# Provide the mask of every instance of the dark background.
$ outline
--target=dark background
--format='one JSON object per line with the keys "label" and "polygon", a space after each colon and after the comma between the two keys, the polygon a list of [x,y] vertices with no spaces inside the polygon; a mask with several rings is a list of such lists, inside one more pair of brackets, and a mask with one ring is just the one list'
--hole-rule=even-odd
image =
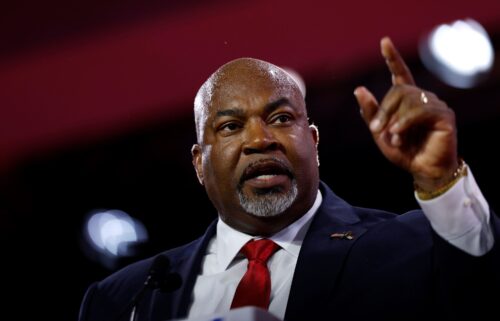
{"label": "dark background", "polygon": [[[320,175],[337,194],[353,204],[402,212],[416,207],[410,177],[387,162],[377,150],[360,115],[352,92],[357,85],[366,85],[381,99],[390,85],[390,76],[379,54],[378,41],[385,34],[391,35],[410,65],[418,85],[434,92],[454,109],[457,117],[460,153],[468,163],[491,206],[498,211],[500,204],[495,183],[500,179],[496,154],[499,137],[500,103],[498,49],[500,44],[500,9],[495,1],[479,1],[474,4],[451,1],[422,1],[419,6],[390,1],[381,6],[370,3],[350,3],[263,1],[195,1],[173,2],[106,1],[66,2],[55,0],[42,3],[25,0],[7,4],[0,16],[0,182],[1,287],[4,297],[1,320],[75,320],[86,286],[112,272],[84,254],[81,233],[86,215],[97,208],[120,209],[141,220],[148,230],[150,239],[138,254],[121,265],[189,241],[200,235],[216,215],[192,169],[190,149],[195,140],[192,101],[198,87],[212,71],[227,60],[242,56],[252,56],[293,68],[302,74],[308,87],[306,99],[310,118],[320,129]],[[483,24],[492,37],[498,60],[489,79],[474,89],[457,89],[445,85],[423,67],[417,53],[418,40],[435,24],[470,16]]]}

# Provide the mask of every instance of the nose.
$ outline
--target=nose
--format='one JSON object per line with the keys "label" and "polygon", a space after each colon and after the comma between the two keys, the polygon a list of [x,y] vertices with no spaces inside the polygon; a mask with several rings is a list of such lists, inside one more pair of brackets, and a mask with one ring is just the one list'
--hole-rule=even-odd
{"label": "nose", "polygon": [[264,153],[268,151],[273,151],[279,149],[279,143],[273,133],[271,128],[262,120],[256,120],[248,123],[247,124],[245,141],[243,147],[243,153],[247,155],[255,153]]}

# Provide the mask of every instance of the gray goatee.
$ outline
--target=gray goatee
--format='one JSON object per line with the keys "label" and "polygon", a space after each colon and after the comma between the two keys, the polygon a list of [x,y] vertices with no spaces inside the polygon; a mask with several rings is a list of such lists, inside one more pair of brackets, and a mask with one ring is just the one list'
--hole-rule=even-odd
{"label": "gray goatee", "polygon": [[273,217],[279,215],[289,208],[297,197],[298,191],[296,180],[292,178],[292,185],[290,190],[283,194],[283,193],[276,190],[271,190],[265,193],[258,193],[254,196],[249,197],[243,193],[241,186],[238,189],[238,196],[241,205],[246,212],[255,216],[262,217]]}

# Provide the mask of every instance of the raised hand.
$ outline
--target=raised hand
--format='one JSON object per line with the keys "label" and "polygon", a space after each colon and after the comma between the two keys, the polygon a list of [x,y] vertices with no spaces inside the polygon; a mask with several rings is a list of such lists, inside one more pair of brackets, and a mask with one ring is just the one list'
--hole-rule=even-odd
{"label": "raised hand", "polygon": [[453,179],[453,174],[458,165],[456,127],[454,112],[434,94],[416,86],[411,73],[403,59],[389,38],[385,37],[381,41],[381,52],[392,75],[392,86],[380,103],[368,89],[362,86],[356,88],[354,92],[361,110],[361,114],[369,127],[376,144],[384,155],[392,162],[412,174],[415,182],[422,190],[429,191],[435,190],[446,184]]}

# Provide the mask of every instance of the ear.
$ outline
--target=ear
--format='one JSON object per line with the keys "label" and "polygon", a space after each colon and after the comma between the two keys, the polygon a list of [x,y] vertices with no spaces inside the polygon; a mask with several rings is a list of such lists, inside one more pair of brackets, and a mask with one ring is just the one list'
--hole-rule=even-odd
{"label": "ear", "polygon": [[319,144],[319,132],[318,127],[314,124],[310,124],[309,127],[311,131],[312,136],[316,146],[317,162],[319,168],[320,163],[319,158],[318,146]]}
{"label": "ear", "polygon": [[319,142],[319,132],[318,127],[314,124],[310,124],[309,127],[311,131],[312,137],[313,135],[313,140],[315,141],[316,147],[318,146]]}
{"label": "ear", "polygon": [[200,145],[196,144],[195,143],[192,147],[191,151],[192,157],[192,161],[198,180],[201,185],[204,185],[203,177],[202,160],[202,154]]}

